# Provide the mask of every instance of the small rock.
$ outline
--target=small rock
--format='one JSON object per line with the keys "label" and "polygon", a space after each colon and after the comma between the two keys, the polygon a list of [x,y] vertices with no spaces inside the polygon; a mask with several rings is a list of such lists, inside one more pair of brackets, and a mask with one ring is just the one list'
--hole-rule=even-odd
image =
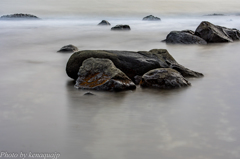
{"label": "small rock", "polygon": [[179,72],[173,69],[169,68],[159,68],[157,69],[151,70],[143,75],[142,78],[141,82],[140,80],[140,85],[143,87],[154,87],[162,89],[167,89],[178,88],[192,85],[179,73]]}
{"label": "small rock", "polygon": [[131,30],[130,26],[128,25],[117,25],[113,27],[112,26],[111,30],[123,31],[125,30],[129,31],[127,30]]}
{"label": "small rock", "polygon": [[97,25],[111,25],[108,21],[104,20],[103,20]]}
{"label": "small rock", "polygon": [[150,15],[145,17],[142,19],[145,21],[160,21],[161,19],[152,15]]}
{"label": "small rock", "polygon": [[1,19],[41,19],[39,18],[38,17],[34,15],[28,14],[16,13],[18,14],[5,15],[1,16]]}
{"label": "small rock", "polygon": [[136,85],[140,85],[139,84],[142,78],[142,76],[137,75],[135,76],[134,77],[134,82]]}
{"label": "small rock", "polygon": [[118,91],[136,89],[136,88],[135,84],[131,81],[132,80],[125,75],[122,71],[115,67],[115,66],[111,60],[102,58],[92,58],[92,57],[83,61],[82,65],[79,70],[78,74],[78,78],[76,82],[75,87],[79,89],[90,89],[97,90],[114,91]]}
{"label": "small rock", "polygon": [[70,45],[63,46],[58,52],[73,52],[78,51],[78,48],[75,46],[70,44]]}
{"label": "small rock", "polygon": [[91,95],[89,96],[94,95],[96,95],[90,92],[87,92],[83,95],[88,95],[86,96]]}
{"label": "small rock", "polygon": [[214,14],[209,14],[205,16],[224,16],[224,14],[212,13]]}

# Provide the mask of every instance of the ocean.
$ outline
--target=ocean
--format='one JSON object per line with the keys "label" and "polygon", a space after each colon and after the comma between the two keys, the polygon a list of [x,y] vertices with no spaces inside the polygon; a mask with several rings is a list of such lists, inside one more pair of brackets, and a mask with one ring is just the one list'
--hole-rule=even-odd
{"label": "ocean", "polygon": [[[0,21],[0,74],[0,128],[0,158],[4,158],[3,152],[16,153],[21,158],[20,153],[59,153],[61,158],[74,159],[78,158],[89,159],[160,159],[240,159],[240,106],[240,87],[239,58],[240,42],[200,45],[168,45],[162,42],[170,31],[177,30],[195,30],[202,21],[208,21],[214,24],[232,28],[240,29],[240,17],[237,12],[239,5],[232,0],[224,6],[222,1],[198,1],[194,3],[190,1],[118,1],[62,1],[50,0],[34,1],[26,0],[22,1],[0,0],[1,15],[18,12],[31,13],[41,18],[41,20],[33,21]],[[66,65],[71,53],[57,53],[61,46],[72,44],[83,50],[113,50],[146,51],[153,49],[167,49],[177,62],[190,69],[204,74],[203,78],[187,78],[192,85],[190,87],[172,90],[163,90],[137,87],[135,91],[112,92],[92,91],[96,96],[83,96],[89,90],[79,90],[75,88],[73,80],[68,77],[65,71]],[[109,29],[118,24],[127,24],[131,27],[131,31],[123,32],[116,32]],[[160,22],[141,21],[143,17],[152,14],[161,18]],[[108,20],[112,26],[98,26],[102,19]],[[204,16],[212,13],[224,13],[224,16]],[[202,11],[197,10],[200,3],[203,7]],[[116,5],[120,8],[112,8]],[[157,6],[163,6],[159,10]]]}

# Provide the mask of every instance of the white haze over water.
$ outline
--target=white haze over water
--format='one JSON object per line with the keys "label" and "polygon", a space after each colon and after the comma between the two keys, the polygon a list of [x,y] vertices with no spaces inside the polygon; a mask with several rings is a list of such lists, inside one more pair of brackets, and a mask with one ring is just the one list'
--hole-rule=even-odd
{"label": "white haze over water", "polygon": [[103,16],[121,16],[125,17],[138,16],[138,15],[143,16],[150,14],[155,14],[159,16],[163,15],[176,14],[186,14],[189,16],[197,14],[209,13],[239,13],[240,1],[236,0],[227,0],[229,1],[221,0],[0,0],[0,14],[23,13],[29,13],[34,14],[40,17],[55,17],[64,16],[68,17],[75,16],[73,17],[90,16],[94,17]]}

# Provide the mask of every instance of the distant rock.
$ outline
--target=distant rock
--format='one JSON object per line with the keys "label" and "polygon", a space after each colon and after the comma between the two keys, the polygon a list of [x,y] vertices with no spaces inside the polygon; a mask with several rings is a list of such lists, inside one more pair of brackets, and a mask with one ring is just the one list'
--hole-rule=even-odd
{"label": "distant rock", "polygon": [[186,31],[171,31],[167,36],[165,41],[167,42],[165,43],[172,44],[203,44],[203,45],[207,44],[207,42],[201,38],[195,35],[194,36],[194,32],[189,30],[184,30]]}
{"label": "distant rock", "polygon": [[224,16],[224,14],[212,13],[214,14],[209,14],[205,16]]}
{"label": "distant rock", "polygon": [[71,57],[69,59],[66,66],[66,70],[67,74],[70,78],[77,79],[78,77],[78,73],[80,66],[82,66],[83,61],[87,59],[92,57],[95,58],[102,58],[109,59],[113,62],[115,66],[123,72],[133,81],[135,81],[134,77],[137,75],[140,76],[153,69],[160,68],[172,68],[176,70],[181,73],[184,77],[199,77],[203,76],[203,74],[193,71],[177,63],[177,61],[170,55],[166,49],[152,49],[154,50],[146,51],[140,51],[136,52],[130,51],[103,50],[85,50],[73,53]]}
{"label": "distant rock", "polygon": [[103,20],[97,25],[111,25],[108,21],[104,20]]}
{"label": "distant rock", "polygon": [[161,19],[152,15],[150,15],[145,17],[142,19],[145,21],[160,21]]}
{"label": "distant rock", "polygon": [[78,74],[78,78],[76,82],[75,87],[79,89],[90,89],[97,90],[114,91],[118,91],[136,89],[136,88],[135,84],[131,81],[131,79],[126,76],[122,71],[115,67],[115,66],[111,60],[102,58],[92,58],[92,57],[83,61],[82,65],[79,70]]}
{"label": "distant rock", "polygon": [[37,16],[29,14],[24,14],[20,13],[18,14],[5,15],[1,16],[0,20],[1,19],[7,20],[10,19],[8,20],[13,19],[20,19],[18,20],[25,19],[33,19],[31,20],[36,19],[34,20],[39,19],[41,19],[37,17]]}
{"label": "distant rock", "polygon": [[195,36],[196,35],[203,39],[208,43],[213,43],[228,42],[232,42],[240,39],[240,34],[239,30],[235,29],[232,29],[216,25],[213,24],[209,22],[205,21],[203,21],[197,28],[195,32]]}
{"label": "distant rock", "polygon": [[129,25],[117,25],[111,28],[111,30],[112,30],[116,31],[114,30],[119,31],[123,31],[127,30],[125,31],[131,30],[131,29]]}
{"label": "distant rock", "polygon": [[159,68],[157,69],[151,70],[143,75],[142,78],[141,82],[140,80],[140,85],[143,87],[154,87],[162,89],[167,89],[178,88],[192,85],[179,73],[179,72],[173,69],[169,68]]}
{"label": "distant rock", "polygon": [[215,43],[228,42],[232,42],[238,40],[240,40],[240,31],[234,28],[233,29],[224,27],[222,26],[215,25],[209,22],[205,21],[204,21],[200,23],[200,24],[194,32],[190,30],[177,31],[173,31],[168,34],[165,41],[164,39],[162,42],[164,42],[174,44],[200,44]]}
{"label": "distant rock", "polygon": [[73,52],[78,51],[78,48],[75,46],[70,44],[65,46],[64,46],[57,52]]}

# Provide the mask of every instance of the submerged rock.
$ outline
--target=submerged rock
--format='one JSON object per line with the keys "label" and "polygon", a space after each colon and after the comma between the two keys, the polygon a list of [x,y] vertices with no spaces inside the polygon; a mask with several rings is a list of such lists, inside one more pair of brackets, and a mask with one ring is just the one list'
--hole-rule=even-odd
{"label": "submerged rock", "polygon": [[131,30],[131,29],[129,25],[117,25],[113,27],[112,26],[111,30],[123,31],[127,30],[125,31]]}
{"label": "submerged rock", "polygon": [[161,19],[152,15],[150,15],[145,17],[142,19],[145,21],[160,21]]}
{"label": "submerged rock", "polygon": [[205,21],[203,21],[197,28],[195,32],[195,34],[203,39],[208,43],[213,43],[228,42],[232,42],[240,39],[240,34],[239,30],[235,29],[232,29],[216,25],[213,24],[209,22]]}
{"label": "submerged rock", "polygon": [[125,51],[103,50],[86,50],[73,53],[71,57],[69,59],[67,63],[66,70],[67,75],[71,78],[76,79],[78,78],[78,72],[80,67],[85,59],[87,59],[91,57],[98,58],[102,58],[109,59],[113,62],[115,66],[127,75],[130,79],[135,80],[134,77],[137,75],[141,76],[150,70],[158,68],[171,68],[175,69],[180,72],[183,76],[188,77],[199,77],[203,76],[203,74],[190,70],[179,64],[177,62],[168,52],[166,49],[152,49],[154,50],[146,51],[140,51],[136,52],[130,51]]}
{"label": "submerged rock", "polygon": [[90,92],[88,92],[84,93],[85,96],[89,96],[96,95]]}
{"label": "submerged rock", "polygon": [[205,15],[208,16],[224,16],[224,14],[214,13],[212,14]]}
{"label": "submerged rock", "polygon": [[1,16],[1,19],[39,19],[37,16],[29,14],[24,14],[21,13],[17,14],[5,15]]}
{"label": "submerged rock", "polygon": [[104,20],[103,20],[97,25],[111,25],[108,21]]}
{"label": "submerged rock", "polygon": [[64,46],[57,52],[73,52],[78,51],[78,48],[75,46],[71,44]]}
{"label": "submerged rock", "polygon": [[202,45],[207,44],[207,42],[201,38],[195,35],[194,36],[194,32],[190,30],[187,30],[183,31],[171,31],[167,36],[165,41],[167,42],[165,43],[172,44],[204,44]]}
{"label": "submerged rock", "polygon": [[136,87],[135,85],[122,71],[115,67],[111,60],[107,59],[93,58],[89,58],[85,60],[84,60],[81,67],[80,68],[78,74],[78,78],[76,82],[75,87],[79,89],[92,89],[97,90],[116,91],[120,91],[124,90],[135,89]]}
{"label": "submerged rock", "polygon": [[159,68],[157,69],[151,70],[143,75],[142,78],[141,82],[140,80],[140,85],[144,87],[154,87],[164,89],[180,88],[181,87],[190,86],[191,84],[177,71],[173,69],[169,68]]}

